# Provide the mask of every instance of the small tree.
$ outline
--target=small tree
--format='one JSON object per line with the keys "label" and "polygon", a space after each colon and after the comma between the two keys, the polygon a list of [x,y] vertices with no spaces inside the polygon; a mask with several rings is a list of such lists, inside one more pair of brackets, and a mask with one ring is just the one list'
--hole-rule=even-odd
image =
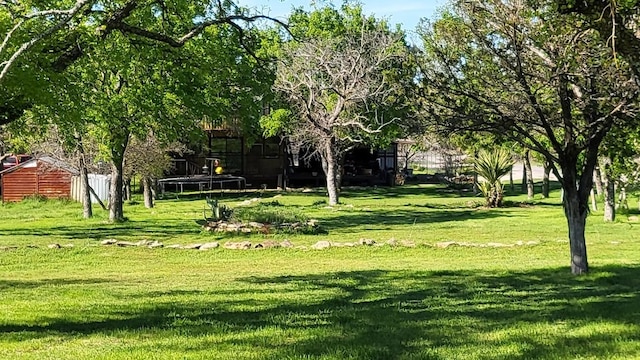
{"label": "small tree", "polygon": [[164,172],[170,169],[172,165],[168,152],[181,153],[186,149],[183,145],[176,143],[166,145],[160,142],[151,131],[145,138],[141,139],[134,137],[127,148],[125,155],[125,167],[124,169],[125,177],[130,178],[138,174],[143,190],[143,195],[145,207],[151,209],[154,205],[154,200],[155,196],[153,186],[154,182],[162,176]]}

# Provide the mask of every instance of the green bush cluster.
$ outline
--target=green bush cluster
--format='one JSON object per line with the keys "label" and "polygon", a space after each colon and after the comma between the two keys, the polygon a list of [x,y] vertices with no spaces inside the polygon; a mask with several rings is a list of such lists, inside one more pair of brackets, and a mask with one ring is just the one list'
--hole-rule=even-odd
{"label": "green bush cluster", "polygon": [[273,202],[263,203],[253,206],[240,207],[234,208],[230,220],[240,222],[256,222],[268,224],[299,223],[308,222],[308,217],[302,213],[299,209],[283,207],[279,202],[275,201]]}

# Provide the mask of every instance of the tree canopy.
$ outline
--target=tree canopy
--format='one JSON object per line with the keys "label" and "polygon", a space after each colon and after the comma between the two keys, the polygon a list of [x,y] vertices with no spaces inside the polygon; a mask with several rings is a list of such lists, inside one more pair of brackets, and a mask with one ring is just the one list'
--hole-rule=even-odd
{"label": "tree canopy", "polygon": [[273,22],[282,24],[279,20],[259,14],[255,14],[231,1],[201,1],[185,0],[166,2],[126,0],[100,1],[96,0],[32,1],[0,1],[0,30],[3,38],[0,48],[0,91],[3,95],[0,101],[0,125],[13,121],[20,117],[26,109],[46,101],[47,97],[43,92],[48,88],[50,78],[64,71],[82,57],[93,54],[97,50],[96,46],[116,35],[130,39],[141,49],[162,45],[165,50],[172,48],[182,48],[189,42],[200,37],[207,29],[224,26],[236,33],[246,54],[252,54],[252,30],[255,24],[265,19]]}
{"label": "tree canopy", "polygon": [[615,60],[595,31],[577,25],[543,2],[534,4],[518,1],[474,0],[455,2],[454,11],[422,29],[425,53],[421,68],[425,111],[436,126],[447,131],[475,131],[497,133],[543,155],[550,164],[564,191],[564,206],[569,226],[572,272],[581,273],[588,271],[584,233],[585,220],[588,210],[587,201],[592,185],[592,175],[603,139],[612,128],[622,128],[636,125],[638,87],[634,81],[630,81],[632,70],[628,63]]}

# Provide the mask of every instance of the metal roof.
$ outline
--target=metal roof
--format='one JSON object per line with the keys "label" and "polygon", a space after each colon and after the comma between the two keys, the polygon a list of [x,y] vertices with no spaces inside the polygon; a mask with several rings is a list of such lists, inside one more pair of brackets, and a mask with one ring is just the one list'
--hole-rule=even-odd
{"label": "metal roof", "polygon": [[38,156],[40,157],[35,157],[29,160],[4,170],[0,171],[0,175],[7,174],[18,170],[27,166],[27,165],[37,161],[41,161],[46,163],[52,166],[66,171],[74,175],[78,175],[79,173],[78,169],[70,165],[66,162],[62,160],[48,156]]}

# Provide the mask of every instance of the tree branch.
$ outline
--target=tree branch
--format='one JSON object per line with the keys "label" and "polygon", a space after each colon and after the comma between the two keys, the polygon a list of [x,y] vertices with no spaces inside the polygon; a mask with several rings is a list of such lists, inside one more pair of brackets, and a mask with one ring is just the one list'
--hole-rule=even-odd
{"label": "tree branch", "polygon": [[[67,10],[48,10],[31,13],[25,18],[29,19],[46,16],[55,15],[61,15],[62,19],[58,20],[54,25],[48,28],[28,41],[24,42],[12,55],[8,60],[2,62],[0,74],[0,83],[3,81],[9,70],[20,56],[40,41],[56,32],[62,28],[68,23],[88,4],[93,3],[94,0],[77,0],[73,7]],[[6,49],[6,44],[15,31],[23,23],[22,21],[8,33],[3,42],[2,50]]]}

